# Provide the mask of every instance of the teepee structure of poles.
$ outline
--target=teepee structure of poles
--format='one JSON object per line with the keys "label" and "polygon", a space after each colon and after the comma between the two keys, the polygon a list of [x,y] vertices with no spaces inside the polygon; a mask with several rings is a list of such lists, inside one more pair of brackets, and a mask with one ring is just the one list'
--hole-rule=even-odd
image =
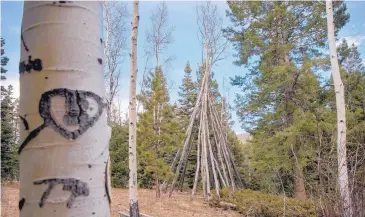
{"label": "teepee structure of poles", "polygon": [[194,145],[192,141],[193,139],[193,129],[194,125],[199,126],[198,137],[195,147],[197,151],[196,168],[192,193],[192,197],[196,193],[198,185],[199,177],[202,183],[204,198],[208,200],[211,198],[211,188],[215,189],[216,195],[219,195],[219,188],[228,187],[234,190],[238,187],[243,187],[241,179],[236,166],[233,160],[232,154],[224,131],[223,120],[218,118],[219,116],[214,104],[209,86],[210,71],[212,66],[209,56],[209,47],[207,43],[204,43],[205,53],[205,70],[201,80],[201,84],[196,103],[192,113],[188,127],[186,131],[186,138],[183,147],[177,151],[176,155],[171,165],[171,171],[175,173],[171,182],[166,181],[163,185],[164,191],[169,185],[169,197],[172,194],[178,183],[182,183],[184,179],[186,168],[188,164],[189,156]]}

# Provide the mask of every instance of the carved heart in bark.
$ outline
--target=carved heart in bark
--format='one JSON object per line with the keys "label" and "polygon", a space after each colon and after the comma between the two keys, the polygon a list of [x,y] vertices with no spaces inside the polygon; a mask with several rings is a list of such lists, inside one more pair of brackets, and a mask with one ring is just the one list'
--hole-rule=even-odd
{"label": "carved heart in bark", "polygon": [[[25,147],[33,138],[37,137],[40,132],[46,127],[51,127],[57,132],[64,137],[68,139],[76,139],[94,125],[101,115],[105,105],[102,101],[102,98],[94,93],[87,91],[72,90],[64,88],[54,89],[46,92],[42,94],[39,105],[39,110],[40,116],[44,119],[44,123],[33,130],[29,134],[22,143],[19,148],[18,153],[20,154]],[[65,106],[66,111],[64,115],[62,120],[60,120],[53,117],[51,113],[51,99],[57,96],[65,98]],[[89,115],[87,111],[92,109],[91,108],[87,99],[91,99],[95,101],[97,106],[97,111],[93,115]],[[67,129],[66,126],[67,125],[74,125],[72,126],[77,128],[74,130]],[[65,126],[61,124],[62,121],[66,124]]]}
{"label": "carved heart in bark", "polygon": [[[72,90],[64,88],[54,89],[46,92],[42,94],[41,99],[39,105],[39,111],[40,115],[44,120],[44,125],[52,128],[64,137],[68,139],[76,139],[94,125],[101,115],[104,107],[105,106],[103,102],[101,97],[92,92],[88,91]],[[63,125],[60,120],[56,119],[52,116],[51,109],[51,99],[57,96],[65,98],[65,106],[66,111],[63,117]],[[97,106],[97,110],[95,114],[91,115],[87,112],[90,107],[88,99],[94,100]],[[74,130],[67,129],[66,125],[80,126]]]}

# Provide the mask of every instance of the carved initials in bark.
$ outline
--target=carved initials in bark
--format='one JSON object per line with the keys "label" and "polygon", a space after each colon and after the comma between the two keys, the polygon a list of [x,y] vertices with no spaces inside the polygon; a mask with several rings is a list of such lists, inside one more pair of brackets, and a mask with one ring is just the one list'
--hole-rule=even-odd
{"label": "carved initials in bark", "polygon": [[[25,61],[20,62],[19,67],[19,72],[20,74],[26,72],[24,71],[31,72],[31,70],[40,71],[42,70],[42,61],[43,60],[39,59],[32,60],[32,58],[30,55],[28,58],[28,63],[25,63]],[[27,50],[29,49],[25,46],[25,42],[24,44],[24,45]]]}
{"label": "carved initials in bark", "polygon": [[[20,147],[18,151],[19,154],[30,141],[32,139],[37,136],[45,127],[50,127],[64,137],[71,140],[75,140],[90,128],[94,125],[101,115],[105,105],[102,101],[102,98],[94,93],[87,91],[72,90],[64,88],[56,89],[46,92],[42,94],[39,105],[39,112],[44,121],[42,125],[33,130],[23,142]],[[64,125],[62,125],[55,120],[51,113],[51,99],[56,96],[60,96],[65,98],[66,113],[64,114],[63,119]],[[97,104],[97,112],[93,116],[89,115],[88,111],[92,111],[92,107],[90,107],[88,99],[93,99]],[[72,131],[66,128],[67,125],[77,125],[80,127],[77,129]]]}
{"label": "carved initials in bark", "polygon": [[87,183],[81,181],[73,178],[61,179],[53,178],[55,179],[46,179],[32,182],[36,185],[47,184],[48,184],[48,186],[44,192],[41,198],[39,203],[39,207],[42,208],[43,207],[45,202],[53,189],[57,184],[63,184],[63,190],[66,191],[70,191],[71,195],[68,200],[66,206],[70,209],[72,205],[75,198],[79,196],[88,196],[89,194],[89,189]]}

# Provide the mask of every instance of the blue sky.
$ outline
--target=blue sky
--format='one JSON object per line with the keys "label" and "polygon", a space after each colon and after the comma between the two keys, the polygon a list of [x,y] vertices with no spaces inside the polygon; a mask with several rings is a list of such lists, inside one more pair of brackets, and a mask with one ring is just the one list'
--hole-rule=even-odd
{"label": "blue sky", "polygon": [[[186,62],[189,61],[194,75],[198,64],[201,60],[201,44],[197,38],[196,9],[197,2],[193,1],[179,2],[173,1],[168,1],[167,4],[169,12],[169,23],[175,26],[174,39],[174,43],[171,44],[166,52],[166,56],[174,56],[174,60],[166,73],[169,82],[171,102],[177,101],[177,91],[183,77]],[[10,1],[12,2],[1,1],[1,37],[6,39],[5,51],[10,60],[7,66],[7,79],[4,83],[4,85],[12,84],[15,88],[15,95],[19,95],[18,68],[20,53],[20,30],[23,6],[23,2]],[[339,33],[340,38],[345,38],[351,43],[355,43],[358,47],[365,64],[365,2],[351,2],[347,1],[348,11],[351,16],[350,21]],[[230,86],[227,78],[245,72],[245,68],[236,66],[231,63],[235,60],[232,56],[234,52],[231,47],[228,47],[227,58],[221,61],[213,68],[216,78],[219,83],[221,92],[225,91],[225,96],[229,91],[229,100],[233,106],[234,94],[238,92],[238,88]],[[140,6],[140,26],[138,40],[138,67],[139,71],[138,80],[141,80],[146,59],[144,57],[144,43],[146,28],[149,23],[149,16],[151,12],[160,2],[141,1]],[[122,103],[122,109],[127,110],[128,98],[129,61],[125,61],[122,65],[121,87],[119,93],[119,99]],[[225,16],[225,10],[228,9],[226,2],[215,1],[212,3],[218,6],[220,13],[224,19],[224,26],[229,25],[229,21]],[[237,132],[243,132],[237,120],[233,128]],[[129,12],[132,5],[128,2]],[[225,80],[225,87],[223,91],[223,80]],[[235,120],[235,112],[232,111]]]}

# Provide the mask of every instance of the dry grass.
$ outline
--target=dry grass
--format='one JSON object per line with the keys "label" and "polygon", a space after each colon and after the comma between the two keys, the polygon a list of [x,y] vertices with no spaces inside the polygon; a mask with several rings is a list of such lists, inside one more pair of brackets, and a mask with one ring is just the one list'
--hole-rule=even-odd
{"label": "dry grass", "polygon": [[[139,204],[141,212],[156,217],[194,217],[192,216],[201,217],[224,217],[228,216],[233,217],[241,216],[237,213],[232,211],[209,207],[208,204],[205,204],[202,198],[197,197],[192,200],[190,198],[190,193],[188,192],[177,193],[173,194],[172,198],[168,198],[168,196],[163,194],[160,198],[155,198],[155,190],[139,189]],[[7,184],[1,188],[1,217],[14,217],[19,216],[18,209],[18,196],[19,192],[17,184]],[[112,217],[119,217],[118,212],[121,210],[125,212],[125,209],[128,208],[128,189],[112,189]]]}

